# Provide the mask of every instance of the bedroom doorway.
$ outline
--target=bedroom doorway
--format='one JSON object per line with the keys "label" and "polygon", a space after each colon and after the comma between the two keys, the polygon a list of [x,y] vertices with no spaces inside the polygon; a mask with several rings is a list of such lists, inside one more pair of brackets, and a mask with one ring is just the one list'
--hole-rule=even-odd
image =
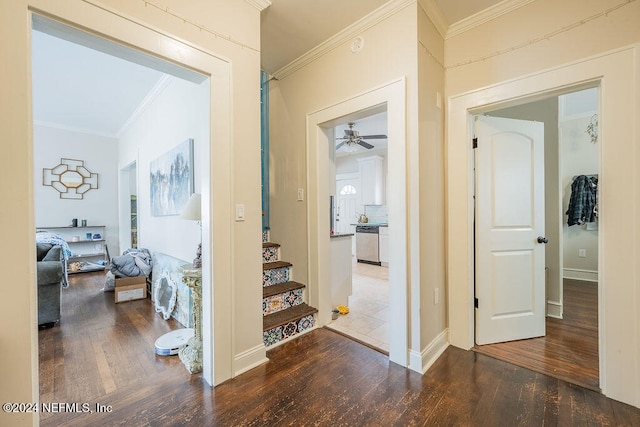
{"label": "bedroom doorway", "polygon": [[487,116],[535,121],[544,123],[545,215],[546,228],[545,235],[550,242],[546,244],[545,265],[546,332],[544,337],[495,344],[476,346],[477,351],[599,391],[598,316],[598,243],[599,237],[597,204],[591,208],[593,215],[573,225],[568,214],[576,181],[585,176],[593,186],[593,194],[596,198],[600,151],[598,129],[599,90],[596,86],[517,106],[486,112]]}

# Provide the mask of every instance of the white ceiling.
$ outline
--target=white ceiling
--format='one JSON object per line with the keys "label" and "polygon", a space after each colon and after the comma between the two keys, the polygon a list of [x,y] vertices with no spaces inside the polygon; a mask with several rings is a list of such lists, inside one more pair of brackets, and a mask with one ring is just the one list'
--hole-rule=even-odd
{"label": "white ceiling", "polygon": [[32,38],[33,47],[32,52],[33,116],[35,122],[59,127],[115,137],[134,112],[162,77],[164,73],[34,30]]}
{"label": "white ceiling", "polygon": [[[165,75],[164,65],[151,58],[152,67],[143,66],[150,60],[132,62],[110,54],[110,48],[96,50],[66,40],[39,31],[33,31],[33,113],[35,122],[71,129],[116,137]],[[265,71],[273,73],[338,32],[392,0],[272,0],[272,4],[261,13],[261,32],[262,66]],[[445,21],[453,23],[500,2],[495,0],[420,0],[434,4],[440,8]],[[362,133],[385,133],[386,131],[366,130],[363,123]],[[183,71],[169,70],[169,74],[178,75]],[[36,22],[46,27],[48,23]]]}

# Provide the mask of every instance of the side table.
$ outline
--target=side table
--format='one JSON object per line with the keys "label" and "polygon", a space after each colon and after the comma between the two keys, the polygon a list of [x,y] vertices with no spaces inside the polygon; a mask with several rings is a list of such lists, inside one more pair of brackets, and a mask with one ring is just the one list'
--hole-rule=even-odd
{"label": "side table", "polygon": [[179,358],[191,374],[201,372],[203,363],[202,358],[202,332],[201,325],[202,303],[202,272],[200,268],[195,268],[190,264],[185,264],[179,268],[183,275],[183,282],[192,290],[193,309],[192,314],[193,318],[194,336],[188,340],[187,344],[179,352]]}

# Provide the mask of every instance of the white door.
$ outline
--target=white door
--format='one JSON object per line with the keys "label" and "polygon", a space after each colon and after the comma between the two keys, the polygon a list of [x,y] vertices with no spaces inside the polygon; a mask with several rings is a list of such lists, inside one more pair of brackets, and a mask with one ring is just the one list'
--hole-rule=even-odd
{"label": "white door", "polygon": [[477,144],[475,151],[476,181],[476,223],[475,227],[476,287],[476,344],[484,344],[536,337],[545,335],[545,297],[544,274],[545,263],[544,232],[544,127],[542,123],[519,120],[478,116],[475,125]]}
{"label": "white door", "polygon": [[351,224],[358,222],[357,221],[357,208],[359,196],[359,180],[357,179],[340,179],[336,181],[336,200],[337,198],[335,217],[335,228],[338,233],[351,233]]}

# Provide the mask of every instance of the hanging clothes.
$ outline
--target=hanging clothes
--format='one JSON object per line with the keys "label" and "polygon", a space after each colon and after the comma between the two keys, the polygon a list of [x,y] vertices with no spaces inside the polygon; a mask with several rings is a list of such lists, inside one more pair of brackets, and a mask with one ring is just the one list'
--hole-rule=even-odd
{"label": "hanging clothes", "polygon": [[571,188],[571,196],[567,212],[568,218],[568,226],[579,225],[589,222],[595,222],[597,218],[597,186],[598,180],[597,176],[593,176],[579,175],[574,178]]}

